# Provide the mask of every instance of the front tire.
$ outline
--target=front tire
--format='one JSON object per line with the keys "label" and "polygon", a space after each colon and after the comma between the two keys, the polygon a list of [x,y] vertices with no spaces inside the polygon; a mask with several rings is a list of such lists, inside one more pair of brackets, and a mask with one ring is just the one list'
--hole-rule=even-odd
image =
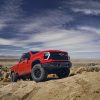
{"label": "front tire", "polygon": [[42,64],[37,64],[33,66],[31,74],[33,80],[37,82],[39,82],[43,81],[47,79],[47,75],[46,70],[40,65]]}
{"label": "front tire", "polygon": [[11,81],[13,82],[17,82],[18,78],[18,75],[17,74],[13,72],[12,74],[11,72]]}
{"label": "front tire", "polygon": [[62,69],[55,74],[60,78],[64,78],[69,76],[70,70],[69,68],[65,69]]}

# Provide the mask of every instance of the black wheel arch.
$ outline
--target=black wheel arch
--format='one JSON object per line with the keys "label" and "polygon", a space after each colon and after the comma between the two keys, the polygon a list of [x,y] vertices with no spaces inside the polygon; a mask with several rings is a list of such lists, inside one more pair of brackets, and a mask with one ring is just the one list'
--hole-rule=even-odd
{"label": "black wheel arch", "polygon": [[31,68],[33,68],[33,66],[37,64],[41,64],[41,63],[40,59],[36,59],[36,60],[32,62]]}

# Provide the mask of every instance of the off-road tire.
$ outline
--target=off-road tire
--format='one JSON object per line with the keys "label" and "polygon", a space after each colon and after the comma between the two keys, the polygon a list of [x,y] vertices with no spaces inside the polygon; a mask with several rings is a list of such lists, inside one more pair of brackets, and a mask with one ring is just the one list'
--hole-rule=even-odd
{"label": "off-road tire", "polygon": [[13,72],[12,74],[11,72],[11,81],[13,82],[17,82],[18,78],[18,75],[17,74]]}
{"label": "off-road tire", "polygon": [[37,82],[45,81],[47,79],[47,75],[46,70],[40,65],[42,64],[37,64],[33,66],[31,73],[32,79]]}
{"label": "off-road tire", "polygon": [[68,67],[67,69],[63,69],[59,70],[56,74],[59,78],[64,78],[69,76],[70,70]]}

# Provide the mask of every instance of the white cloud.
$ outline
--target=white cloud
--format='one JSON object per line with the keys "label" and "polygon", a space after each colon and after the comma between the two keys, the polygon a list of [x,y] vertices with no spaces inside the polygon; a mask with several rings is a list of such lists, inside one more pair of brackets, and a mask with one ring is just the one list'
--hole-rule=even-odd
{"label": "white cloud", "polygon": [[[68,48],[68,50],[73,52],[74,50],[78,50],[79,51],[81,49],[87,49],[88,51],[88,47],[90,45],[91,47],[95,47],[94,46],[93,44],[89,44],[93,41],[94,40],[98,38],[94,35],[96,34],[85,33],[81,31],[71,30],[67,30],[59,31],[59,30],[55,33],[59,34],[63,35],[60,37],[62,38],[56,38],[56,35],[54,40],[54,34],[53,36],[54,33],[50,33],[48,36],[49,38],[49,35],[52,40],[50,41],[49,39],[47,42],[45,38],[47,38],[43,36],[45,35],[40,35],[43,41],[44,38],[44,42],[45,41],[43,46],[45,47],[43,48],[52,48],[57,49],[55,48],[60,49],[62,49],[67,50]],[[40,39],[41,40],[39,37],[38,40]],[[86,45],[88,44],[88,46]]]}
{"label": "white cloud", "polygon": [[[58,30],[60,29],[53,31],[44,32],[40,34],[36,34],[32,36],[31,35],[29,39],[25,41],[21,41],[21,43],[27,44],[27,48],[31,49],[30,48],[36,49],[34,48],[38,49],[36,48],[41,49],[58,49],[69,50],[70,52],[81,51],[79,52],[84,51],[84,52],[88,51],[93,52],[91,51],[98,52],[99,52],[100,48],[98,43],[94,43],[93,41],[97,39],[98,39],[98,35],[96,34],[92,34],[89,32],[78,30]],[[42,47],[39,47],[37,44],[37,47],[28,46],[29,42],[30,43],[34,42],[32,43],[36,42],[40,42],[42,43]]]}
{"label": "white cloud", "polygon": [[34,30],[45,31],[51,30],[57,28],[61,27],[62,24],[67,23],[74,20],[72,16],[68,14],[67,14],[64,12],[57,9],[56,9],[52,11],[51,10],[47,10],[40,14],[39,16],[33,17],[26,19],[27,20],[25,24],[20,27],[20,32],[34,32]]}
{"label": "white cloud", "polygon": [[78,13],[76,12],[81,12],[87,15],[91,15],[89,14],[94,15],[99,15],[100,13],[100,2],[98,1],[91,0],[87,1],[88,0],[72,0],[68,2],[65,1],[65,6],[69,4],[71,9],[75,12]]}
{"label": "white cloud", "polygon": [[4,2],[4,4],[2,4],[1,8],[0,6],[0,30],[1,30],[6,27],[9,26],[8,22],[15,21],[18,16],[19,18],[21,11],[20,7],[21,3],[22,0],[6,0]]}
{"label": "white cloud", "polygon": [[8,39],[0,38],[0,45],[9,45],[18,47],[22,47],[27,46],[27,43],[29,42],[25,41],[27,42],[23,41],[22,42],[16,39]]}
{"label": "white cloud", "polygon": [[100,9],[88,9],[84,8],[84,9],[77,8],[73,8],[71,9],[75,12],[81,12],[87,15],[93,14],[91,15],[96,15],[100,14]]}
{"label": "white cloud", "polygon": [[[0,10],[0,14],[2,18],[4,17],[8,19],[12,19],[10,18],[15,17],[19,16],[19,14],[21,11],[20,7],[22,2],[22,0],[5,0],[3,5],[2,5]],[[5,18],[5,20],[6,20],[6,19]]]}
{"label": "white cloud", "polygon": [[100,35],[100,29],[98,28],[86,26],[80,26],[76,27],[80,30],[81,30],[89,32]]}
{"label": "white cloud", "polygon": [[0,45],[13,45],[13,41],[12,40],[0,38]]}
{"label": "white cloud", "polygon": [[[39,50],[50,49],[54,49],[65,50],[71,53],[72,52],[100,52],[100,44],[96,42],[93,42],[93,41],[98,39],[98,34],[91,34],[91,32],[84,30],[82,30],[86,28],[80,28],[80,30],[64,30],[58,29],[46,32],[43,32],[39,34],[36,34],[30,35],[30,38],[25,40],[22,40],[18,41],[17,39],[13,40],[4,39],[0,38],[0,45],[10,45],[18,47],[21,47],[28,51],[31,50]],[[38,43],[38,42],[41,44],[33,45],[28,45],[31,43]],[[89,28],[89,30],[93,29],[94,28]],[[41,45],[43,46],[40,46]]]}

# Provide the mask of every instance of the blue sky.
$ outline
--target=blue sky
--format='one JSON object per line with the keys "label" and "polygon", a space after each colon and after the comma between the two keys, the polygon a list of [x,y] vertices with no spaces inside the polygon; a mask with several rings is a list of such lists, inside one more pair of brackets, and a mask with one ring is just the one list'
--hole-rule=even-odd
{"label": "blue sky", "polygon": [[0,55],[19,55],[25,52],[32,50],[33,50],[56,49],[68,51],[70,54],[72,59],[73,58],[100,58],[100,0],[0,0]]}

